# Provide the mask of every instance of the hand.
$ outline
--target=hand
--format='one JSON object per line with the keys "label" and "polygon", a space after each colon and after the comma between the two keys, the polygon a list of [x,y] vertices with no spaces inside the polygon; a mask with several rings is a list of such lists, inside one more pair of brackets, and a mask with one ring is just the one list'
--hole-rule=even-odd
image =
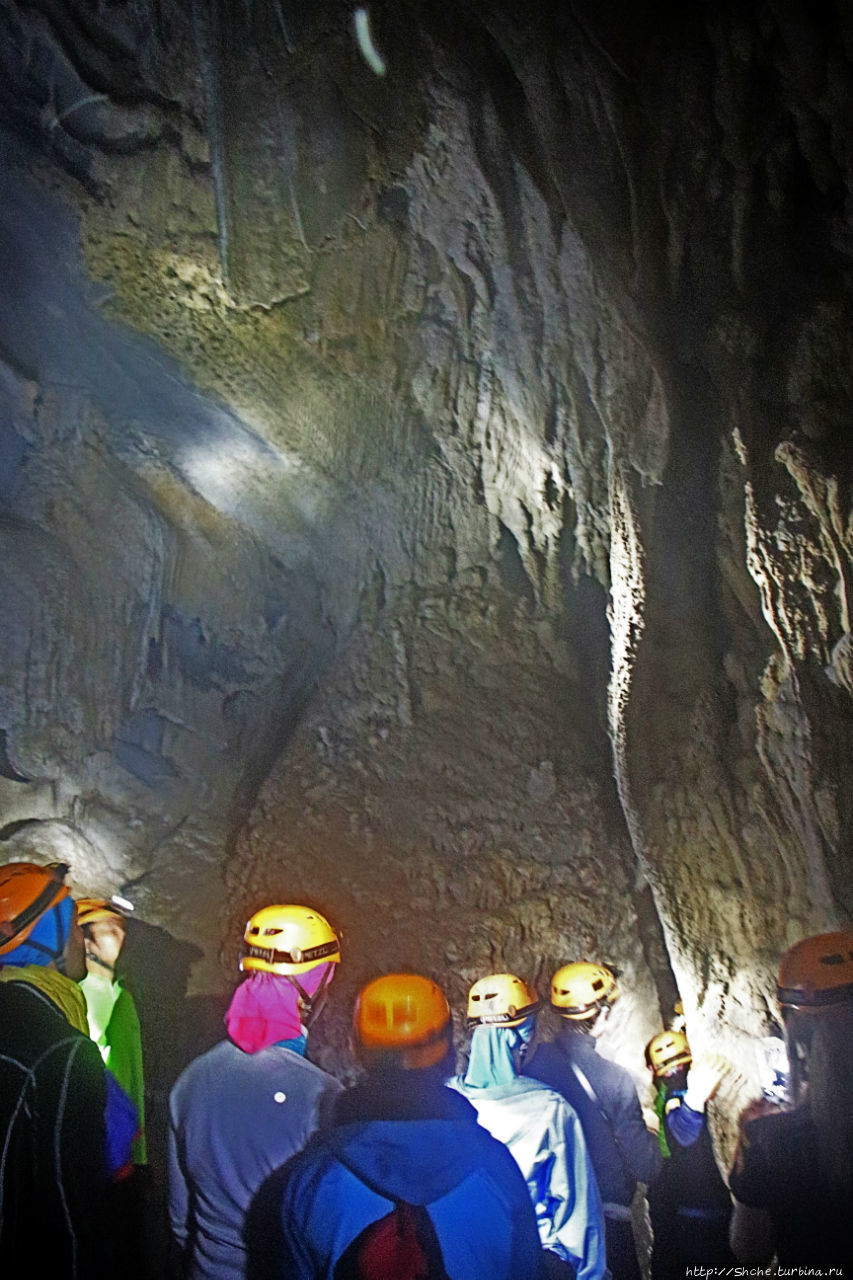
{"label": "hand", "polygon": [[714,1095],[722,1079],[731,1069],[731,1064],[719,1055],[715,1055],[709,1058],[693,1063],[689,1070],[684,1101],[689,1108],[697,1112],[703,1112],[707,1103]]}

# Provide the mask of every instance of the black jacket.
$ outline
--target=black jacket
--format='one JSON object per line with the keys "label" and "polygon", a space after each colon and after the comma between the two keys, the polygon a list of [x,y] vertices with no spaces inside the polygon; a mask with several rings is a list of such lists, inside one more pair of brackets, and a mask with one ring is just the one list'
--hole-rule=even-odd
{"label": "black jacket", "polygon": [[[657,1138],[645,1125],[635,1084],[627,1070],[598,1054],[594,1037],[562,1029],[556,1042],[540,1044],[523,1074],[536,1078],[563,1095],[576,1111],[580,1120],[603,1203],[625,1206],[630,1204],[638,1182],[651,1183],[659,1172],[662,1158]],[[592,1101],[575,1067],[596,1095]]]}
{"label": "black jacket", "polygon": [[105,1073],[98,1049],[89,1038],[71,1026],[59,1008],[41,991],[23,981],[0,983],[0,1149],[6,1156],[0,1163],[0,1257],[3,1275],[44,1275],[70,1280],[86,1280],[105,1271],[110,1248],[105,1233],[110,1227],[105,1164]]}

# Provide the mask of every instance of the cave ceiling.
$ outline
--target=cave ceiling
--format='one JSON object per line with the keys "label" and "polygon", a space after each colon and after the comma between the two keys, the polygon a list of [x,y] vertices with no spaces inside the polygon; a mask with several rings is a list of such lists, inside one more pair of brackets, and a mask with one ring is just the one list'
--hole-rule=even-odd
{"label": "cave ceiling", "polygon": [[770,1027],[775,957],[793,939],[851,918],[851,523],[853,14],[841,0],[692,4],[380,0],[367,10],[372,47],[358,42],[352,7],[334,0],[9,0],[0,10],[0,288],[0,663],[0,827],[8,856],[65,856],[82,890],[127,892],[145,915],[201,945],[200,989],[227,983],[242,920],[267,897],[314,900],[343,926],[353,960],[345,986],[377,968],[413,964],[443,975],[454,996],[490,966],[545,977],[552,965],[583,954],[618,962],[636,999],[625,1017],[644,1035],[679,989],[696,1024],[736,1045]]}

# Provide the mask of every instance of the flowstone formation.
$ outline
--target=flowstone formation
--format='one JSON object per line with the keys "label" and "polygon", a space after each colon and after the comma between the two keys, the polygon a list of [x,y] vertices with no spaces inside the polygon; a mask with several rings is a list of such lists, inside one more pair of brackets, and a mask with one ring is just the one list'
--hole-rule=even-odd
{"label": "flowstone formation", "polygon": [[[391,964],[423,966],[443,977],[458,1005],[467,982],[487,969],[517,968],[543,982],[554,963],[584,955],[621,964],[632,998],[615,1033],[630,1067],[680,991],[697,1045],[715,1040],[754,1078],[754,1040],[772,1029],[775,960],[792,939],[851,918],[851,805],[845,774],[851,724],[850,303],[853,28],[840,3],[699,4],[664,23],[654,4],[544,3],[523,14],[511,3],[373,3],[368,13],[384,76],[361,55],[348,6],[143,0],[105,5],[15,2],[3,9],[2,143],[8,175],[2,218],[3,668],[0,814],[4,835],[39,839],[38,821],[61,822],[87,854],[84,879],[131,890],[153,920],[206,946],[196,979],[202,991],[230,982],[241,921],[266,897],[309,898],[346,930],[339,1011],[359,979]],[[333,1057],[346,1037],[341,1016],[327,1032]]]}

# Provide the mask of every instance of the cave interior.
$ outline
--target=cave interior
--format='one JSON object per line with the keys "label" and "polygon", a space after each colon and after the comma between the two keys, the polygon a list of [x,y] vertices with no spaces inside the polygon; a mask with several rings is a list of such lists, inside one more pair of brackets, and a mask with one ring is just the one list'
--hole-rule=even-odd
{"label": "cave interior", "polygon": [[617,964],[623,991],[608,1050],[643,1082],[642,1047],[681,998],[694,1047],[715,1045],[736,1065],[738,1086],[718,1102],[718,1133],[761,1082],[763,1044],[778,1034],[775,965],[788,944],[853,919],[851,750],[853,499],[849,427],[853,405],[853,10],[841,0],[700,0],[688,6],[581,0],[374,0],[361,15],[343,0],[10,0],[0,8],[0,290],[0,836],[3,859],[66,860],[76,892],[128,897],[177,994],[204,1009],[187,1052],[217,1030],[216,1002],[233,987],[244,920],[265,901],[311,902],[343,930],[343,961],[316,1042],[317,1061],[345,1074],[352,995],[374,973],[410,968],[438,978],[462,1024],[467,986],[490,971],[518,972],[545,991],[554,967],[580,957]]}

